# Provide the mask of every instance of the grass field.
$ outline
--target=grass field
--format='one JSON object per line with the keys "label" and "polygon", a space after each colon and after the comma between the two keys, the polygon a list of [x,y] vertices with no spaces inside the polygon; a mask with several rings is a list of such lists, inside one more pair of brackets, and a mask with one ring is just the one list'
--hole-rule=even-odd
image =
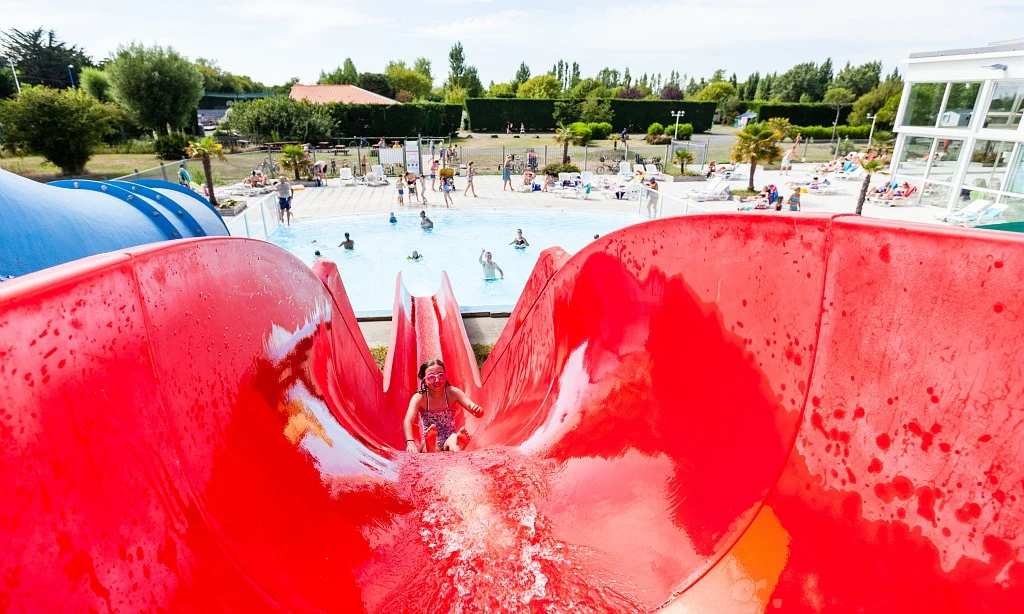
{"label": "grass field", "polygon": [[48,163],[40,156],[13,157],[7,156],[0,157],[0,168],[42,182],[47,182],[59,179],[80,178],[101,180],[114,178],[133,173],[136,169],[142,170],[156,166],[161,162],[152,154],[97,154],[87,163],[85,175],[69,177],[60,175],[60,169]]}

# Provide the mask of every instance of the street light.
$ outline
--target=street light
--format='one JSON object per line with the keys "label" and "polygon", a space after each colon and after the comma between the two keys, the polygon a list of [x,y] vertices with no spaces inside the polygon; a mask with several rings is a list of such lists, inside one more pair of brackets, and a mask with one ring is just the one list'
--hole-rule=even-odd
{"label": "street light", "polygon": [[69,64],[67,67],[70,80],[72,89],[76,89],[72,71],[74,67],[73,65]]}
{"label": "street light", "polygon": [[875,123],[877,118],[877,114],[869,114],[865,117],[872,120],[871,127],[869,133],[869,138],[868,147],[870,148],[871,146],[874,128],[875,128]]}
{"label": "street light", "polygon": [[678,140],[678,131],[679,119],[685,115],[685,111],[674,111],[670,114],[676,119],[675,125],[674,140]]}

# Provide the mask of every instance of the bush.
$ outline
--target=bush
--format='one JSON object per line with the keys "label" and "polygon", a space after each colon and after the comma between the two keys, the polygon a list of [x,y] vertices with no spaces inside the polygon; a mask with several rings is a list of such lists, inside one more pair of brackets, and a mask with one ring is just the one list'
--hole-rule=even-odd
{"label": "bush", "polygon": [[667,135],[661,134],[650,134],[645,137],[645,141],[649,144],[654,145],[662,145],[666,144],[671,143],[672,137]]}
{"label": "bush", "polygon": [[611,123],[614,118],[614,114],[611,108],[610,101],[597,99],[588,99],[583,102],[580,114],[580,120],[591,124],[598,123]]}
{"label": "bush", "polygon": [[174,132],[157,138],[154,144],[154,147],[157,157],[162,160],[169,160],[174,161],[183,159],[187,157],[186,150],[189,144],[189,137],[180,132]]}
{"label": "bush", "polygon": [[[791,131],[791,135],[799,134],[802,138],[807,139],[812,138],[817,141],[824,140],[830,140],[833,136],[833,126],[794,126]],[[836,132],[840,138],[847,138],[857,140],[865,140],[869,137],[870,126],[846,126],[842,125],[837,128]]]}
{"label": "bush", "polygon": [[576,135],[579,143],[584,145],[590,142],[593,137],[590,125],[582,122],[575,122],[569,125],[569,130]]}
{"label": "bush", "polygon": [[665,127],[661,123],[655,122],[649,125],[646,132],[648,136],[660,135],[664,133]]}
{"label": "bush", "polygon": [[80,90],[57,90],[42,86],[25,85],[17,97],[0,105],[0,123],[3,127],[5,147],[14,152],[40,155],[61,169],[64,175],[80,174],[105,135],[111,130],[112,111],[109,105],[100,102]]}
{"label": "bush", "polygon": [[689,123],[680,123],[678,126],[678,132],[677,134],[675,124],[666,125],[664,131],[664,136],[673,137],[677,135],[679,140],[689,140],[693,133],[693,126]]}
{"label": "bush", "polygon": [[614,127],[608,122],[596,122],[588,124],[592,134],[592,138],[596,140],[602,140],[607,139]]}
{"label": "bush", "polygon": [[551,163],[543,168],[543,173],[556,176],[560,173],[581,172],[579,167],[574,164]]}

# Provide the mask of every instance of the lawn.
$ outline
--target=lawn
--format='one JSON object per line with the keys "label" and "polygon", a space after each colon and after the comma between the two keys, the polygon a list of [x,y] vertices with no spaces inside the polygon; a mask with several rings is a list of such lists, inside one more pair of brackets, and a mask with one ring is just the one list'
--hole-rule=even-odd
{"label": "lawn", "polygon": [[20,157],[4,156],[0,157],[0,168],[42,182],[71,178],[83,178],[100,180],[115,178],[133,173],[136,169],[142,170],[158,166],[160,161],[152,154],[96,154],[87,165],[85,175],[70,177],[60,175],[60,169],[48,163],[41,156],[30,156]]}

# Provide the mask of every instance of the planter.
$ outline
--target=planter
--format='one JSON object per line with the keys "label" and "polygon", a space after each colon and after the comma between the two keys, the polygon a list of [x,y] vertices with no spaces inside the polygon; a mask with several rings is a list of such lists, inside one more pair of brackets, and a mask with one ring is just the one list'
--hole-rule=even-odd
{"label": "planter", "polygon": [[673,182],[695,182],[706,181],[706,177],[702,175],[696,176],[673,176]]}
{"label": "planter", "polygon": [[243,212],[247,207],[247,202],[241,202],[232,207],[228,208],[224,208],[220,207],[217,208],[218,213],[223,217],[232,217],[237,215]]}
{"label": "planter", "polygon": [[767,165],[762,167],[762,170],[769,171],[780,171],[781,169],[781,165]]}

